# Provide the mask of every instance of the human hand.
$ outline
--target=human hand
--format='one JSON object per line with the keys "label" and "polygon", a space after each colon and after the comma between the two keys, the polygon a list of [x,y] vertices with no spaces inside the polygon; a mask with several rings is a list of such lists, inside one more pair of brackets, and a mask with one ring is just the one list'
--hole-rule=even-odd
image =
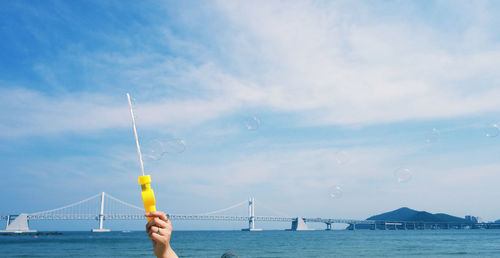
{"label": "human hand", "polygon": [[172,232],[172,226],[169,219],[163,212],[159,211],[154,212],[150,212],[145,214],[146,217],[152,218],[146,225],[146,231],[153,244],[154,252],[157,257],[164,257],[173,258],[178,257],[170,246],[170,240]]}

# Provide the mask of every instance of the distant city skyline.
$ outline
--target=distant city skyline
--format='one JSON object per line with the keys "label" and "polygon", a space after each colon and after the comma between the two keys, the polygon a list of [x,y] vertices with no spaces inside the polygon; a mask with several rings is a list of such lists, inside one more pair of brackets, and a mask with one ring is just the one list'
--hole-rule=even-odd
{"label": "distant city skyline", "polygon": [[[104,191],[136,205],[141,205],[138,177],[140,173],[126,97],[127,91],[133,96],[137,117],[137,128],[145,156],[145,172],[151,175],[159,209],[172,213],[197,214],[224,207],[252,197],[256,198],[256,213],[262,215],[286,214],[307,217],[364,218],[401,207],[463,217],[467,215],[479,216],[485,221],[500,220],[500,209],[495,205],[500,193],[500,100],[500,56],[499,1],[383,1],[212,1],[140,1],[103,2],[99,1],[3,1],[0,5],[0,143],[3,168],[0,173],[0,214],[27,213],[59,207]],[[239,225],[213,223],[200,226],[204,229],[240,228]],[[175,229],[199,229],[199,223],[181,222]],[[144,225],[138,222],[131,227],[141,229]]]}

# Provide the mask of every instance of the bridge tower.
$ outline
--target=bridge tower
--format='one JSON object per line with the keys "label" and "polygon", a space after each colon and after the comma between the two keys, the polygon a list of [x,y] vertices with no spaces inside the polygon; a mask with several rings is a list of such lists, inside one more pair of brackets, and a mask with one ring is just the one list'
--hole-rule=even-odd
{"label": "bridge tower", "polygon": [[101,201],[99,217],[98,216],[99,224],[99,228],[97,229],[92,229],[92,232],[110,232],[110,229],[103,229],[104,211],[104,204],[105,194],[103,191],[101,194]]}
{"label": "bridge tower", "polygon": [[254,198],[249,198],[249,229],[251,230],[255,229],[255,220],[254,215],[255,217],[255,211]]}
{"label": "bridge tower", "polygon": [[241,229],[244,231],[262,231],[262,229],[256,229],[255,226],[255,198],[251,197],[250,199],[249,197],[249,216],[248,214],[249,221],[249,225],[248,229]]}

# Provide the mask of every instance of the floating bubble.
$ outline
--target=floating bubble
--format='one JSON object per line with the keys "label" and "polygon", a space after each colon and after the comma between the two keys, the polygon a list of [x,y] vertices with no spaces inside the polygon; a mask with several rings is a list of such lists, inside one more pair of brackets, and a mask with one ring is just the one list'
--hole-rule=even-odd
{"label": "floating bubble", "polygon": [[500,127],[499,125],[495,123],[496,124],[491,124],[489,127],[485,128],[485,136],[490,137],[495,137],[499,135],[500,133]]}
{"label": "floating bubble", "polygon": [[165,153],[165,148],[162,140],[158,138],[154,138],[146,141],[141,145],[142,151],[143,156],[147,159],[151,160],[156,161],[161,159]]}
{"label": "floating bubble", "polygon": [[155,138],[147,140],[144,144],[141,145],[143,156],[148,159],[155,161],[159,160],[164,157],[165,154],[172,154],[181,153],[185,151],[185,142],[181,139],[173,137],[168,137],[166,138]]}
{"label": "floating bubble", "polygon": [[245,122],[245,127],[246,125],[247,130],[257,130],[259,128],[261,121],[256,116],[252,116],[252,117],[247,118]]}
{"label": "floating bubble", "polygon": [[336,153],[335,158],[336,161],[338,165],[343,165],[349,162],[350,158],[349,154],[345,151],[340,151]]}
{"label": "floating bubble", "polygon": [[235,253],[231,252],[224,252],[226,253],[222,254],[221,258],[238,258],[238,257]]}
{"label": "floating bubble", "polygon": [[398,183],[404,183],[410,181],[412,177],[412,172],[410,169],[406,168],[399,168],[394,171],[394,175]]}
{"label": "floating bubble", "polygon": [[184,152],[186,147],[185,144],[184,140],[177,138],[170,138],[172,139],[168,139],[163,143],[165,152],[168,153],[180,153]]}
{"label": "floating bubble", "polygon": [[435,128],[433,128],[433,129],[426,132],[425,135],[425,141],[428,143],[433,143],[438,141],[440,134],[440,132]]}
{"label": "floating bubble", "polygon": [[336,199],[341,198],[343,194],[343,190],[341,186],[337,185],[332,185],[334,186],[329,187],[329,196],[334,199]]}

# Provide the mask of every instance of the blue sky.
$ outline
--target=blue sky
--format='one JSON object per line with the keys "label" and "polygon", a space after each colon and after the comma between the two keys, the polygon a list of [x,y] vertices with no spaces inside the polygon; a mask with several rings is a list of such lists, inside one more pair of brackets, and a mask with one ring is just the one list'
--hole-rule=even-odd
{"label": "blue sky", "polygon": [[[498,132],[491,125],[500,122],[500,53],[499,4],[494,1],[386,1],[382,2],[360,1],[189,1],[185,2],[129,1],[3,1],[0,5],[0,146],[3,167],[0,185],[0,214],[34,212],[63,206],[103,191],[135,205],[141,205],[137,177],[140,173],[125,93],[130,92],[135,101],[140,140],[175,138],[184,140],[185,150],[181,153],[168,153],[160,160],[145,160],[146,171],[152,175],[159,208],[171,213],[201,213],[229,206],[252,196],[265,205],[292,216],[363,218],[403,206],[433,212],[445,212],[459,216],[470,214],[489,220],[500,219],[500,210],[494,205],[500,193],[496,183],[500,178],[500,136],[487,138],[485,131]],[[241,228],[244,224],[208,224],[180,222],[178,228]],[[412,178],[400,183],[393,173],[400,168],[410,169]],[[261,122],[256,130],[248,130],[246,122],[255,116]],[[332,198],[328,191],[338,185],[342,190],[341,198]],[[278,215],[263,211],[257,205],[256,212],[261,215]],[[133,223],[119,227],[143,228]],[[59,227],[57,223],[45,227]]]}

